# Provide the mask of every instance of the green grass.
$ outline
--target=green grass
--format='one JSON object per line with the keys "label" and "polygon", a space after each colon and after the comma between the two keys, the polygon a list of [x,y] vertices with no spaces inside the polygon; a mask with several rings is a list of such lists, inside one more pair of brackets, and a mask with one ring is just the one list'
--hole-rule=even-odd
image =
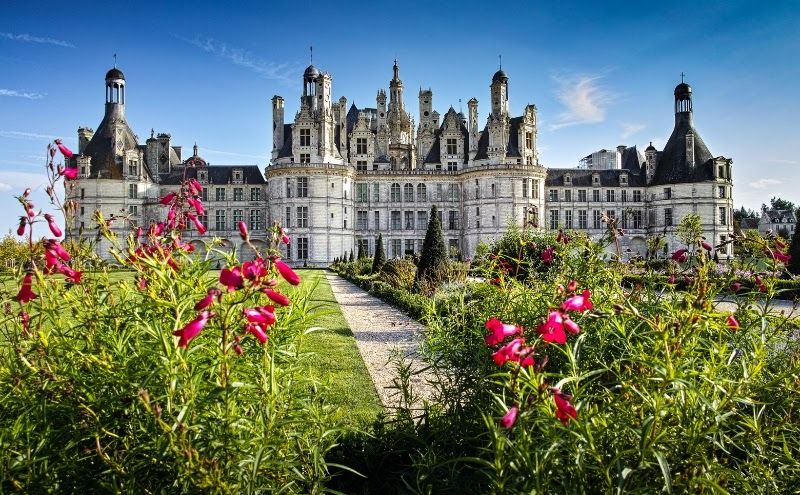
{"label": "green grass", "polygon": [[354,427],[365,428],[371,425],[383,410],[377,393],[356,345],[353,335],[336,301],[331,288],[322,270],[298,270],[304,284],[318,284],[313,296],[313,302],[322,314],[313,324],[323,329],[310,333],[304,342],[305,350],[314,353],[309,363],[309,375],[327,384],[324,395],[325,402],[337,409],[337,419],[342,419]]}

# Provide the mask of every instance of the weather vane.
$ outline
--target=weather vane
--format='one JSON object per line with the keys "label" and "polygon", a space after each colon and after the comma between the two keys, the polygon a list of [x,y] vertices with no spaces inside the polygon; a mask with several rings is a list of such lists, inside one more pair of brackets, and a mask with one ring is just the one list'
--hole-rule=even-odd
{"label": "weather vane", "polygon": [[685,74],[683,71],[681,74],[681,82],[684,83],[684,80]]}
{"label": "weather vane", "polygon": [[118,67],[117,66],[117,54],[115,53],[113,54],[114,62],[114,68]]}
{"label": "weather vane", "polygon": [[312,66],[313,64],[313,45],[311,45],[310,48],[310,60]]}

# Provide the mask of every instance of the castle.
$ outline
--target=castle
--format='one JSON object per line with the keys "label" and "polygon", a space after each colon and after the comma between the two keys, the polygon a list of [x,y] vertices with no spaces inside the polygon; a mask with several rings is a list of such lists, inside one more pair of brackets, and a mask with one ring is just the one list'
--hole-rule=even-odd
{"label": "castle", "polygon": [[[645,254],[647,237],[665,234],[664,255],[679,246],[674,229],[687,213],[699,214],[706,239],[717,245],[733,235],[731,159],[713,156],[693,126],[692,88],[682,81],[674,90],[675,128],[662,151],[650,145],[643,154],[634,147],[618,146],[615,159],[606,159],[609,152],[602,150],[602,166],[592,167],[588,156],[582,169],[547,168],[539,161],[536,106],[526,105],[520,116],[512,116],[509,107],[509,77],[500,69],[491,77],[490,112],[481,129],[477,98],[469,99],[467,117],[451,108],[442,116],[433,109],[433,91],[420,89],[418,125],[406,107],[399,68],[395,60],[389,92],[378,90],[375,108],[358,108],[343,97],[333,102],[331,75],[309,65],[303,74],[300,107],[292,122],[286,122],[283,97],[272,97],[272,156],[264,177],[257,165],[211,165],[199,156],[196,144],[192,156],[182,160],[181,147],[173,145],[169,134],[154,134],[141,145],[125,119],[125,76],[115,67],[106,74],[105,115],[96,132],[80,127],[78,155],[74,159],[80,173],[71,194],[80,205],[70,234],[86,236],[94,210],[126,218],[131,224],[146,225],[165,217],[157,199],[178,187],[183,177],[195,177],[205,186],[203,199],[208,213],[201,219],[209,230],[204,236],[192,231],[187,237],[201,253],[207,240],[218,236],[225,246],[252,255],[239,239],[236,224],[247,220],[256,246],[265,242],[265,227],[275,220],[288,227],[293,239],[284,256],[295,264],[323,265],[360,247],[372,255],[378,235],[382,234],[389,258],[420,252],[431,207],[436,204],[450,254],[471,258],[480,242],[501,236],[510,224],[581,230],[595,237],[606,232],[603,216],[615,218],[626,233],[621,239],[626,255]],[[721,260],[733,255],[728,244],[715,253]],[[119,221],[112,228],[127,230],[131,225]],[[97,252],[107,257],[107,246],[100,242]]]}

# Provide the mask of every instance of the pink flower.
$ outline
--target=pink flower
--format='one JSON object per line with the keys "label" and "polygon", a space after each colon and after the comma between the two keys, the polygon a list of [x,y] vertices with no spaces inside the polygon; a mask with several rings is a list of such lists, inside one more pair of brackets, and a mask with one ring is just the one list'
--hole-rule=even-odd
{"label": "pink flower", "polygon": [[249,322],[267,326],[272,325],[276,320],[274,313],[274,307],[270,306],[262,306],[264,307],[252,308],[247,308],[243,309],[243,313]]}
{"label": "pink flower", "polygon": [[66,146],[63,144],[61,139],[55,139],[55,142],[63,156],[66,158],[70,158],[73,156],[73,152]]}
{"label": "pink flower", "polygon": [[262,258],[258,257],[255,260],[242,263],[242,275],[249,280],[256,281],[264,277],[269,273]]}
{"label": "pink flower", "polygon": [[201,201],[199,199],[191,198],[187,198],[187,203],[193,207],[199,216],[200,215],[204,215],[205,211]]}
{"label": "pink flower", "polygon": [[17,231],[17,235],[22,236],[25,234],[26,227],[27,223],[27,219],[25,217],[21,217],[19,223]]}
{"label": "pink flower", "polygon": [[735,331],[739,329],[740,328],[739,323],[733,314],[732,314],[727,317],[726,321],[727,327]]}
{"label": "pink flower", "polygon": [[733,292],[739,292],[742,287],[742,285],[740,282],[736,281],[731,284],[730,289]]}
{"label": "pink flower", "polygon": [[247,240],[249,235],[247,225],[244,221],[240,221],[238,224],[240,235],[243,240]]}
{"label": "pink flower", "polygon": [[263,290],[264,294],[266,294],[268,298],[277,304],[284,306],[289,306],[290,302],[289,298],[283,294],[269,288]]}
{"label": "pink flower", "polygon": [[244,280],[241,274],[240,268],[237,266],[232,269],[225,268],[220,273],[219,282],[224,285],[227,286],[228,292],[232,292],[243,287],[244,283]]}
{"label": "pink flower", "polygon": [[522,331],[521,327],[514,325],[502,323],[500,320],[493,318],[486,322],[485,327],[491,333],[485,337],[485,341],[488,346],[493,346],[500,343],[507,337],[515,335],[521,335]]}
{"label": "pink flower", "polygon": [[570,293],[574,293],[577,289],[577,282],[576,280],[572,280],[568,285],[567,287],[567,291]]}
{"label": "pink flower", "polygon": [[80,283],[82,275],[82,272],[74,270],[66,264],[61,264],[58,268],[61,273],[65,275],[66,278],[69,283],[76,284]]}
{"label": "pink flower", "polygon": [[680,263],[687,261],[688,257],[688,249],[684,248],[683,248],[676,251],[672,254],[671,259],[677,262],[682,262]]}
{"label": "pink flower", "polygon": [[581,331],[579,325],[568,317],[564,317],[564,329],[569,332],[573,334],[577,334]]}
{"label": "pink flower", "polygon": [[220,296],[221,292],[216,288],[212,288],[208,290],[208,291],[206,296],[197,303],[194,307],[194,309],[199,311],[204,309],[213,304],[215,298]]}
{"label": "pink flower", "polygon": [[279,259],[275,259],[273,262],[281,276],[289,283],[292,285],[298,285],[300,282],[300,278],[289,266]]}
{"label": "pink flower", "polygon": [[67,180],[73,180],[77,179],[78,175],[78,169],[75,167],[66,167],[61,171],[61,175]]}
{"label": "pink flower", "polygon": [[262,344],[266,343],[268,337],[263,327],[256,323],[249,323],[245,328],[246,331],[250,333],[258,339]]}
{"label": "pink flower", "polygon": [[588,289],[584,289],[581,295],[576,295],[569,298],[560,306],[563,311],[582,312],[593,309],[593,305],[590,299],[591,294]]}
{"label": "pink flower", "polygon": [[570,419],[577,420],[577,410],[571,403],[571,396],[562,392],[558,389],[554,388],[552,390],[556,408],[556,418],[560,420],[565,426]]}
{"label": "pink flower", "polygon": [[554,249],[553,247],[548,245],[545,250],[542,251],[541,256],[541,260],[546,264],[552,264],[554,259],[553,253]]}
{"label": "pink flower", "polygon": [[564,331],[563,317],[561,313],[557,311],[551,311],[548,315],[547,320],[536,329],[541,334],[544,341],[552,343],[565,344],[566,342],[566,335]]}
{"label": "pink flower", "polygon": [[190,189],[193,189],[196,194],[198,194],[202,193],[203,189],[203,187],[201,183],[196,179],[192,177],[189,181],[189,185]]}
{"label": "pink flower", "polygon": [[71,256],[62,246],[59,241],[55,240],[50,240],[45,242],[45,246],[47,250],[50,250],[62,260],[65,261],[71,261]]}
{"label": "pink flower", "polygon": [[177,195],[176,192],[170,192],[158,201],[162,205],[167,205],[173,201]]}
{"label": "pink flower", "polygon": [[196,216],[192,214],[188,214],[188,215],[190,219],[194,224],[199,234],[205,234],[207,230],[205,226],[203,224]]}
{"label": "pink flower", "polygon": [[21,321],[23,329],[26,333],[29,331],[30,321],[30,314],[23,310],[20,315],[21,317]]}
{"label": "pink flower", "polygon": [[676,282],[676,277],[673,273],[668,279],[668,284],[675,284]]}
{"label": "pink flower", "polygon": [[703,239],[700,243],[701,247],[707,251],[711,252],[713,248],[711,244],[704,240]]}
{"label": "pink flower", "polygon": [[280,233],[281,238],[281,242],[286,245],[290,244],[290,239],[287,233],[287,229],[281,228]]}
{"label": "pink flower", "polygon": [[237,355],[242,355],[243,353],[243,349],[239,343],[235,343],[233,346],[233,348]]}
{"label": "pink flower", "polygon": [[508,411],[501,419],[500,423],[503,428],[507,429],[511,428],[515,424],[519,410],[517,405],[511,407]]}
{"label": "pink flower", "polygon": [[210,318],[214,316],[214,312],[203,311],[193,320],[181,329],[174,332],[173,335],[180,337],[178,344],[179,347],[187,347],[190,341],[197,336],[207,323]]}
{"label": "pink flower", "polygon": [[48,213],[45,213],[44,216],[52,233],[56,237],[60,237],[64,234],[58,225],[57,225],[53,216]]}
{"label": "pink flower", "polygon": [[23,304],[28,302],[39,297],[32,290],[32,274],[26,273],[19,291],[16,297],[16,300]]}
{"label": "pink flower", "polygon": [[492,355],[495,363],[500,367],[510,360],[514,361],[518,361],[518,352],[521,348],[524,341],[519,338],[513,340],[498,350]]}

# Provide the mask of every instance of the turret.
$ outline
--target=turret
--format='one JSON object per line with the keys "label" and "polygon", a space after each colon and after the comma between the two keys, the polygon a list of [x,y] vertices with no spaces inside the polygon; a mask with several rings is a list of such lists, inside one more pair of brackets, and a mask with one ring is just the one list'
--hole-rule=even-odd
{"label": "turret", "polygon": [[105,78],[105,82],[106,86],[105,111],[107,117],[120,119],[124,118],[125,92],[125,78],[123,72],[115,67],[108,71]]}
{"label": "turret", "polygon": [[492,113],[494,117],[508,116],[509,112],[508,101],[508,77],[504,71],[500,69],[493,76],[491,85]]}
{"label": "turret", "polygon": [[645,153],[646,178],[648,185],[652,178],[655,171],[656,164],[656,160],[657,152],[651,141],[648,147],[646,148]]}
{"label": "turret", "polygon": [[420,121],[421,123],[430,121],[431,117],[432,109],[432,92],[430,89],[424,90],[420,89],[419,96],[419,109]]}
{"label": "turret", "polygon": [[94,131],[90,128],[80,127],[78,130],[78,153],[82,155],[86,147],[94,135]]}
{"label": "turret", "polygon": [[692,89],[687,83],[683,82],[677,85],[674,91],[675,101],[675,105],[676,125],[680,123],[681,121],[686,120],[691,127],[692,123]]}
{"label": "turret", "polygon": [[479,139],[478,126],[478,100],[473,97],[468,102],[468,118],[469,140],[469,148],[470,152],[477,152]]}
{"label": "turret", "polygon": [[399,77],[399,68],[395,59],[393,70],[393,78],[390,82],[390,92],[389,111],[402,111],[404,106],[403,101],[403,84]]}
{"label": "turret", "polygon": [[276,159],[284,144],[284,99],[276,94],[272,99],[273,137],[272,160]]}
{"label": "turret", "polygon": [[377,125],[379,129],[386,124],[387,115],[387,101],[386,92],[382,89],[380,89],[377,94],[376,99],[376,104],[378,116],[377,117]]}

